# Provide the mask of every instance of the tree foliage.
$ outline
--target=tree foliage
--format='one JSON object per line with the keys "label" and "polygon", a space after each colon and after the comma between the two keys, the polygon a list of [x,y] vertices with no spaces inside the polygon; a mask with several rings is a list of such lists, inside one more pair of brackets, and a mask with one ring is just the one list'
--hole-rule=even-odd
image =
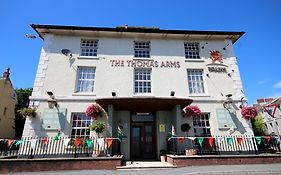
{"label": "tree foliage", "polygon": [[24,88],[26,89],[20,88],[15,90],[17,95],[17,102],[15,110],[15,128],[16,134],[15,134],[17,138],[21,138],[25,122],[25,117],[22,116],[18,111],[24,108],[28,107],[29,103],[29,96],[31,96],[32,90],[32,88]]}
{"label": "tree foliage", "polygon": [[262,115],[260,112],[254,119],[253,117],[251,121],[253,130],[254,131],[254,135],[259,136],[267,135],[268,134],[264,124],[264,120]]}

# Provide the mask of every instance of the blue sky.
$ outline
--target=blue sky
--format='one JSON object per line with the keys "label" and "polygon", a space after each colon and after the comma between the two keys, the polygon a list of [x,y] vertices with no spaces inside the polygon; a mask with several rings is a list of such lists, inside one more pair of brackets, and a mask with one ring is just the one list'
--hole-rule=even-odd
{"label": "blue sky", "polygon": [[11,78],[13,83],[16,88],[23,88],[32,87],[36,71],[43,40],[37,39],[32,40],[24,37],[26,33],[36,34],[29,25],[33,23],[38,24],[72,25],[85,26],[112,27],[126,24],[133,26],[156,26],[162,29],[205,30],[236,31],[245,31],[246,33],[239,41],[235,43],[235,53],[237,57],[245,93],[251,105],[257,98],[270,97],[275,97],[281,95],[281,55],[281,0],[195,0],[175,0],[171,1],[157,0],[144,0],[140,1],[128,0],[112,0],[105,1],[81,0],[77,1],[65,0],[47,0],[43,1],[21,0],[2,0],[0,3],[0,22],[1,26],[0,51],[0,72],[2,73],[8,65],[11,69]]}

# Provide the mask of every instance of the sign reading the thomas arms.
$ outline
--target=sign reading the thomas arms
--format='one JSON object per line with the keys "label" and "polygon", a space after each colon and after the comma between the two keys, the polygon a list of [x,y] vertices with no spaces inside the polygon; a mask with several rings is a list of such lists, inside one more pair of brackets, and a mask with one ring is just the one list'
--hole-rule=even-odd
{"label": "sign reading the thomas arms", "polygon": [[180,62],[178,61],[164,61],[148,60],[144,60],[135,59],[131,60],[110,60],[111,64],[111,67],[125,67],[148,68],[180,68]]}

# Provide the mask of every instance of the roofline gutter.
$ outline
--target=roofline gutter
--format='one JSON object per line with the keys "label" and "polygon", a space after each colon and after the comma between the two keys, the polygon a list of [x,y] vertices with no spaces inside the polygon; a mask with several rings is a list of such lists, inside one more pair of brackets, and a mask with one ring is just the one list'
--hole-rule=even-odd
{"label": "roofline gutter", "polygon": [[34,29],[40,38],[44,40],[43,36],[38,31],[37,29],[49,29],[68,30],[76,30],[81,31],[85,30],[90,31],[95,31],[114,32],[119,32],[138,33],[153,33],[158,34],[156,33],[163,34],[195,34],[220,35],[239,35],[239,37],[232,43],[234,43],[246,32],[241,31],[237,32],[231,31],[207,31],[187,30],[167,30],[155,28],[151,28],[123,27],[110,28],[106,27],[91,27],[71,26],[51,25],[47,25],[31,24],[30,26]]}

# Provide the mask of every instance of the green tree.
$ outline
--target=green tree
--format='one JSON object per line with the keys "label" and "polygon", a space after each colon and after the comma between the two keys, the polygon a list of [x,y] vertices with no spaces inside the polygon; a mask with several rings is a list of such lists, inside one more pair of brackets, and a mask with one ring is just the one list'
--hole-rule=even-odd
{"label": "green tree", "polygon": [[255,118],[251,119],[252,126],[254,133],[254,135],[259,136],[267,135],[268,134],[264,124],[264,120],[262,115],[263,114],[259,113],[258,114]]}
{"label": "green tree", "polygon": [[15,135],[17,138],[21,138],[22,137],[22,133],[24,128],[25,121],[25,117],[24,117],[17,111],[23,108],[28,107],[29,103],[29,96],[31,96],[32,90],[32,88],[24,88],[26,89],[20,88],[15,90],[17,95],[17,102],[15,110]]}

